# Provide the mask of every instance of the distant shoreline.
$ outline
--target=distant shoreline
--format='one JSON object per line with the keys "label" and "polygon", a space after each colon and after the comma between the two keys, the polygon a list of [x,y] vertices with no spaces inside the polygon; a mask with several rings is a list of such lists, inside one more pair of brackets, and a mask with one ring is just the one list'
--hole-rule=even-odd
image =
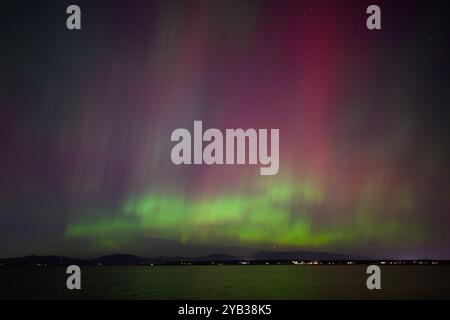
{"label": "distant shoreline", "polygon": [[34,255],[23,257],[0,259],[0,266],[67,266],[71,265],[88,266],[184,266],[207,265],[291,265],[301,266],[332,265],[369,265],[373,264],[382,265],[415,265],[419,266],[432,265],[450,265],[450,260],[436,259],[416,259],[412,260],[396,259],[375,259],[355,257],[339,254],[300,252],[258,252],[250,255],[239,257],[221,254],[213,254],[201,257],[163,257],[145,258],[137,256],[125,254],[119,254],[104,256],[92,259],[79,259],[60,256],[36,256]]}

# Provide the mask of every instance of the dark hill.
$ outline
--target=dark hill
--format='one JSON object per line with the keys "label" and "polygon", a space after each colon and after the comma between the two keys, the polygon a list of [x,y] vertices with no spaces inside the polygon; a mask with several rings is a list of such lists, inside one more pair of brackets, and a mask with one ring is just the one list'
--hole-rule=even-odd
{"label": "dark hill", "polygon": [[74,264],[82,266],[87,265],[146,265],[151,263],[156,264],[175,264],[185,262],[189,262],[201,264],[212,262],[228,262],[232,263],[242,261],[262,262],[267,261],[286,261],[299,260],[312,261],[316,260],[321,261],[330,261],[334,260],[338,261],[355,260],[366,260],[368,259],[342,254],[335,254],[323,252],[302,252],[304,251],[283,252],[259,251],[249,255],[243,256],[235,256],[224,254],[215,253],[199,257],[160,257],[146,258],[128,254],[118,254],[102,256],[91,260],[85,259],[76,259],[60,256],[37,256],[33,255],[24,257],[4,259],[0,259],[0,264],[13,266],[24,265],[66,266]]}

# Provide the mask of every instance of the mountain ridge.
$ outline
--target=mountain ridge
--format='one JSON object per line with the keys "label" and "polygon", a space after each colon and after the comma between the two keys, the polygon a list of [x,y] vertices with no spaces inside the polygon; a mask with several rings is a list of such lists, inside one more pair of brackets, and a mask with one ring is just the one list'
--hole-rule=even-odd
{"label": "mountain ridge", "polygon": [[314,261],[318,260],[329,261],[372,260],[370,258],[360,257],[339,253],[299,251],[288,251],[284,252],[268,251],[257,251],[248,255],[238,256],[220,253],[213,253],[206,255],[197,257],[185,256],[166,256],[152,257],[148,258],[130,254],[119,253],[115,254],[101,256],[91,259],[83,259],[54,255],[50,255],[40,256],[32,255],[20,257],[0,259],[0,264],[5,265],[37,265],[62,266],[74,264],[79,265],[137,265],[162,264],[199,263],[197,264],[219,262],[237,262],[242,261],[255,262],[278,261],[291,261],[295,260]]}

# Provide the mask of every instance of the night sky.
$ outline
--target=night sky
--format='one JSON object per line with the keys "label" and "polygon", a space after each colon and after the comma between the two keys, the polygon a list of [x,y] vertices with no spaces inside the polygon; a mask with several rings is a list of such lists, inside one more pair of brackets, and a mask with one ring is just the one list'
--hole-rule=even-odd
{"label": "night sky", "polygon": [[[76,1],[1,1],[0,11],[0,258],[32,254],[60,254],[83,257],[122,252],[147,256],[196,255],[217,252],[233,254],[260,249],[329,251],[376,257],[450,259],[450,54],[449,23],[450,5],[436,1]],[[192,130],[194,120],[202,120],[204,128],[280,128],[280,169],[276,176],[260,176],[258,166],[243,165],[229,166],[175,166],[171,160],[171,132],[178,127]],[[66,6],[77,3],[82,9],[82,31],[66,30]],[[366,6],[376,3],[382,9],[382,30],[371,31],[366,28]]]}

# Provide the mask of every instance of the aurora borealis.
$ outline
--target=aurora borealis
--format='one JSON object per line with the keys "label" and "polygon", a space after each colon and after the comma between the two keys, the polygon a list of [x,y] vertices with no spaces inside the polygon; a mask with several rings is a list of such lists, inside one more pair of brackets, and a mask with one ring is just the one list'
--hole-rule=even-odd
{"label": "aurora borealis", "polygon": [[[67,31],[65,25],[67,1],[45,1],[45,5],[22,1],[1,4],[1,32],[3,40],[0,64],[0,256],[31,254],[68,254],[91,256],[101,253],[124,252],[145,255],[194,255],[201,252],[231,252],[244,248],[274,248],[340,252],[378,257],[419,258],[450,258],[450,184],[449,165],[450,53],[447,4],[422,1],[376,1],[382,8],[382,30],[370,31],[365,26],[367,1],[138,1],[95,1],[75,1],[82,9],[82,31]],[[280,153],[279,174],[261,177],[258,167],[246,165],[203,165],[175,166],[170,159],[172,130],[189,127],[198,119],[208,128],[280,128]]]}

